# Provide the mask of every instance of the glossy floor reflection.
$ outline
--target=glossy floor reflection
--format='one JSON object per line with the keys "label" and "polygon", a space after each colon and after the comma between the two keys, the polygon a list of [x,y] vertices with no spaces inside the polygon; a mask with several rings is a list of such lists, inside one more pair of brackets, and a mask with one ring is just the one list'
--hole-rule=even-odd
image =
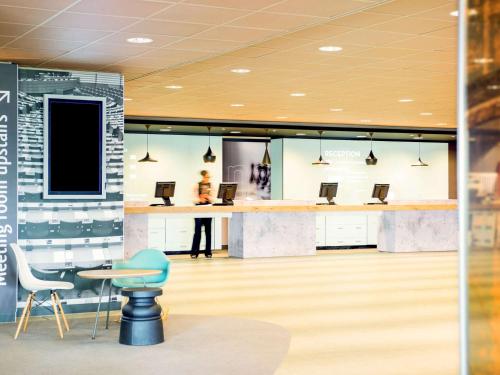
{"label": "glossy floor reflection", "polygon": [[406,375],[456,375],[458,371],[458,328],[457,253],[425,253],[387,254],[370,251],[354,253],[331,252],[312,257],[253,259],[244,260],[223,258],[203,259],[173,259],[171,278],[163,298],[174,314],[206,314],[245,317],[275,323],[289,330],[292,336],[290,350],[277,374]]}

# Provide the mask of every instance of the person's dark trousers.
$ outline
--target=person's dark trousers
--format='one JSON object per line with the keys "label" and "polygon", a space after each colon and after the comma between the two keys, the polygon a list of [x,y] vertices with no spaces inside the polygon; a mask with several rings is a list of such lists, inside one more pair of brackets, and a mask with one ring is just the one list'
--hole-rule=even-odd
{"label": "person's dark trousers", "polygon": [[205,249],[205,255],[212,255],[211,246],[211,230],[212,218],[195,218],[195,231],[191,250],[191,254],[198,256],[200,251],[201,233],[202,226],[204,227],[205,233],[206,242]]}

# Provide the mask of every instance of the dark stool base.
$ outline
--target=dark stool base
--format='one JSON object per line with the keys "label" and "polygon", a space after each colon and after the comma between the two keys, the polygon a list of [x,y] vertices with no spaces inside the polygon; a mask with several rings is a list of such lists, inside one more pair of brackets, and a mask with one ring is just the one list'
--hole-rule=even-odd
{"label": "dark stool base", "polygon": [[122,318],[120,329],[119,344],[140,346],[149,345],[155,345],[164,342],[164,336],[162,320],[161,319],[152,321],[129,321]]}
{"label": "dark stool base", "polygon": [[141,346],[158,344],[164,342],[163,323],[161,319],[161,308],[156,302],[155,298],[163,293],[160,288],[123,288],[122,295],[129,297],[129,302],[122,308],[122,321],[121,319],[119,342],[120,344]]}

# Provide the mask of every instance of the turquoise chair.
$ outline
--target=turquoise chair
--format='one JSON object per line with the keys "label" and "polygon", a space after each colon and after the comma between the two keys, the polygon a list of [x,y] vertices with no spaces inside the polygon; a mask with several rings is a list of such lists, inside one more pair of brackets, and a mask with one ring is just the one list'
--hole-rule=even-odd
{"label": "turquoise chair", "polygon": [[142,249],[127,261],[119,262],[114,262],[112,268],[115,269],[137,269],[160,270],[163,272],[158,275],[134,278],[113,279],[112,283],[115,287],[122,288],[158,287],[164,286],[168,280],[170,267],[170,261],[161,250],[153,249]]}

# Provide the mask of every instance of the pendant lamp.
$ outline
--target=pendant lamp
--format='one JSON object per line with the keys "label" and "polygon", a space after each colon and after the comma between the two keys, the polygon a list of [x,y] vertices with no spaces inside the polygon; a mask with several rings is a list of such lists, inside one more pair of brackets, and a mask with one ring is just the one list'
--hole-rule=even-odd
{"label": "pendant lamp", "polygon": [[[269,142],[267,141],[266,140],[265,147],[265,151],[261,164],[265,166],[267,166],[271,165],[271,160],[270,155],[268,150],[268,146]],[[268,130],[266,130],[266,135],[268,132]]]}
{"label": "pendant lamp", "polygon": [[367,158],[365,159],[366,165],[376,165],[378,161],[373,152],[373,134],[374,133],[370,132],[370,152]]}
{"label": "pendant lamp", "polygon": [[323,131],[321,130],[318,131],[320,138],[320,154],[318,160],[312,163],[312,165],[329,165],[330,163],[326,161],[323,160],[322,155],[322,137]]}
{"label": "pendant lamp", "polygon": [[150,125],[148,124],[149,125],[145,125],[147,133],[147,151],[145,157],[142,159],[138,160],[138,162],[157,162],[157,160],[152,159],[149,154],[149,131]]}
{"label": "pendant lamp", "polygon": [[[421,156],[421,143],[419,140],[418,145],[418,162],[417,164],[413,164],[410,166],[415,167],[426,167],[430,165],[422,161]],[[420,133],[417,138],[419,139],[423,139],[422,135]]]}
{"label": "pendant lamp", "polygon": [[203,156],[203,161],[206,163],[214,163],[216,159],[216,156],[211,149],[210,144],[210,137],[211,127],[207,127],[208,131],[208,135],[209,145],[207,151]]}

